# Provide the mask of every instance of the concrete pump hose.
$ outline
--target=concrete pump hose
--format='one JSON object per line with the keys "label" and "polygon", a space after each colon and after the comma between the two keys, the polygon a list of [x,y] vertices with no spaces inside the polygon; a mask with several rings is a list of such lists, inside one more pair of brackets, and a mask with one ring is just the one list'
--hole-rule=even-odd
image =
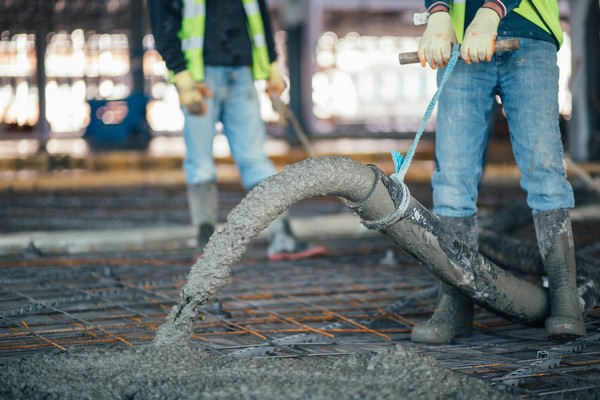
{"label": "concrete pump hose", "polygon": [[190,340],[192,335],[192,324],[200,306],[214,299],[228,280],[231,268],[242,256],[248,243],[270,224],[277,216],[299,201],[317,196],[335,195],[346,199],[350,207],[356,210],[365,225],[373,227],[392,238],[407,252],[412,255],[431,273],[473,299],[478,304],[509,319],[526,324],[541,324],[548,315],[548,300],[546,290],[537,285],[511,275],[459,240],[457,236],[411,196],[408,208],[399,218],[390,218],[407,193],[376,167],[364,165],[343,157],[318,157],[288,166],[279,173],[266,179],[258,185],[231,211],[223,228],[211,237],[201,258],[192,266],[187,282],[181,292],[181,301],[170,312],[165,323],[158,329],[154,345],[182,344]]}
{"label": "concrete pump hose", "polygon": [[[541,277],[545,272],[539,249],[536,245],[528,243],[518,238],[504,234],[500,234],[484,229],[479,235],[479,252],[506,270],[522,274],[537,276]],[[576,254],[577,278],[578,291],[582,312],[585,316],[588,311],[595,307],[600,296],[600,262],[583,255]]]}

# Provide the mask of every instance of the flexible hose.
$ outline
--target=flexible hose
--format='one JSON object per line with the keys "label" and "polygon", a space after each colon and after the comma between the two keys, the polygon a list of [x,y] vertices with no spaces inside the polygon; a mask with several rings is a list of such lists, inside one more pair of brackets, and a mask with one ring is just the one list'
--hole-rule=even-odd
{"label": "flexible hose", "polygon": [[192,324],[199,306],[213,300],[229,278],[231,267],[239,261],[249,241],[257,236],[280,214],[292,205],[304,199],[320,196],[335,195],[344,198],[360,217],[365,225],[388,235],[404,250],[415,257],[429,272],[471,298],[478,304],[500,315],[520,323],[538,325],[548,316],[548,297],[545,289],[508,273],[465,244],[437,218],[410,195],[408,209],[401,215],[395,215],[407,192],[376,167],[364,165],[343,157],[317,157],[288,166],[281,172],[266,179],[254,188],[230,213],[226,224],[210,238],[202,256],[192,267],[187,282],[182,289],[180,303],[172,308],[165,323],[158,329],[153,345],[166,345],[189,341],[192,334]]}
{"label": "flexible hose", "polygon": [[[506,270],[522,274],[537,276],[541,277],[545,272],[539,249],[536,245],[529,244],[520,239],[508,235],[495,233],[484,229],[479,235],[479,252]],[[600,264],[588,257],[576,254],[577,278],[578,293],[581,300],[580,307],[584,315],[595,306],[600,295]]]}

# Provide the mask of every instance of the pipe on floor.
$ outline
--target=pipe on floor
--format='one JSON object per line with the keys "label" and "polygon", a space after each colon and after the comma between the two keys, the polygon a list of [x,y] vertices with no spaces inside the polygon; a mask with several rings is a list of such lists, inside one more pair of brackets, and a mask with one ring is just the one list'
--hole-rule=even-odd
{"label": "pipe on floor", "polygon": [[[538,247],[525,242],[521,239],[483,229],[479,234],[479,252],[506,270],[522,274],[540,277],[545,273],[542,259]],[[584,316],[590,310],[596,306],[600,293],[600,263],[588,257],[576,254],[578,292],[581,299],[580,303]]]}
{"label": "pipe on floor", "polygon": [[[187,282],[182,289],[180,304],[174,306],[163,325],[159,327],[153,345],[185,344],[191,339],[193,321],[200,306],[214,299],[229,278],[231,267],[239,261],[249,241],[254,238],[280,214],[299,201],[317,196],[334,195],[344,198],[366,226],[390,236],[403,250],[412,255],[430,272],[444,282],[451,285],[480,305],[511,320],[525,324],[541,324],[548,315],[548,301],[546,289],[510,274],[487,259],[461,241],[453,232],[401,187],[376,167],[364,165],[343,157],[318,157],[288,166],[281,172],[266,179],[258,185],[231,211],[223,228],[211,237],[201,258],[192,266]],[[398,213],[397,208],[408,201],[408,206],[404,212]]]}

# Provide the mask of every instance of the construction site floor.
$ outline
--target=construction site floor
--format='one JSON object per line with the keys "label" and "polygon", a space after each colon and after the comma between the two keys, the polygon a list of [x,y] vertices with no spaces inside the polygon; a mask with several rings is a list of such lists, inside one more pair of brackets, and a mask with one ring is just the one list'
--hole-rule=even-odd
{"label": "construction site floor", "polygon": [[[600,308],[591,309],[586,318],[588,336],[573,342],[546,341],[543,328],[518,325],[477,306],[473,335],[444,345],[417,344],[410,341],[411,326],[429,318],[435,307],[436,281],[426,270],[383,235],[367,230],[345,205],[333,196],[305,200],[290,208],[292,225],[300,238],[327,246],[327,256],[297,261],[271,262],[266,259],[266,239],[264,234],[254,239],[215,302],[202,307],[194,324],[193,346],[221,356],[276,358],[336,357],[376,351],[393,346],[403,346],[435,358],[442,366],[493,385],[506,385],[516,396],[552,398],[600,398]],[[93,174],[67,170],[61,174],[38,175],[28,187],[16,172],[12,187],[5,182],[0,198],[0,366],[37,354],[99,349],[140,347],[149,344],[170,310],[179,300],[179,293],[194,262],[194,230],[189,224],[184,182],[156,177],[157,171],[134,170],[126,184],[123,171],[105,171],[120,176],[121,181],[91,183]],[[586,191],[587,200],[572,212],[576,252],[600,259],[600,207],[596,195]],[[511,166],[510,173],[499,173],[483,182],[479,202],[481,216],[525,201]],[[222,168],[219,182],[220,222],[225,224],[227,214],[245,195],[226,166]],[[431,207],[431,191],[427,172],[415,173],[408,183],[412,195],[426,207]],[[525,241],[536,241],[532,225],[513,233]],[[181,173],[174,168],[164,172],[175,176]],[[500,164],[491,171],[507,171]]]}

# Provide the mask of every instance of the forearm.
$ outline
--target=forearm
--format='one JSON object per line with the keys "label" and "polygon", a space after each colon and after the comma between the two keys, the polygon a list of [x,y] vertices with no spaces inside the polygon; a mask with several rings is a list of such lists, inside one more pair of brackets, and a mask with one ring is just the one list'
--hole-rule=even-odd
{"label": "forearm", "polygon": [[155,42],[156,50],[160,53],[166,64],[168,69],[177,73],[185,70],[187,66],[181,47],[181,42],[178,36],[178,33],[181,26],[181,0],[148,0],[148,6],[149,10],[151,27]]}
{"label": "forearm", "polygon": [[451,1],[449,0],[425,0],[425,5],[429,13],[433,13],[439,11],[447,11],[449,10]]}
{"label": "forearm", "polygon": [[[490,8],[497,12],[501,19],[503,18],[510,12],[515,8],[518,7],[522,0],[486,0],[482,7]],[[448,11],[450,8],[451,0],[425,0],[425,5],[429,13],[433,13],[439,11]]]}
{"label": "forearm", "polygon": [[492,9],[497,12],[501,20],[503,18],[521,3],[522,0],[486,0],[482,7],[484,8],[488,8]]}

